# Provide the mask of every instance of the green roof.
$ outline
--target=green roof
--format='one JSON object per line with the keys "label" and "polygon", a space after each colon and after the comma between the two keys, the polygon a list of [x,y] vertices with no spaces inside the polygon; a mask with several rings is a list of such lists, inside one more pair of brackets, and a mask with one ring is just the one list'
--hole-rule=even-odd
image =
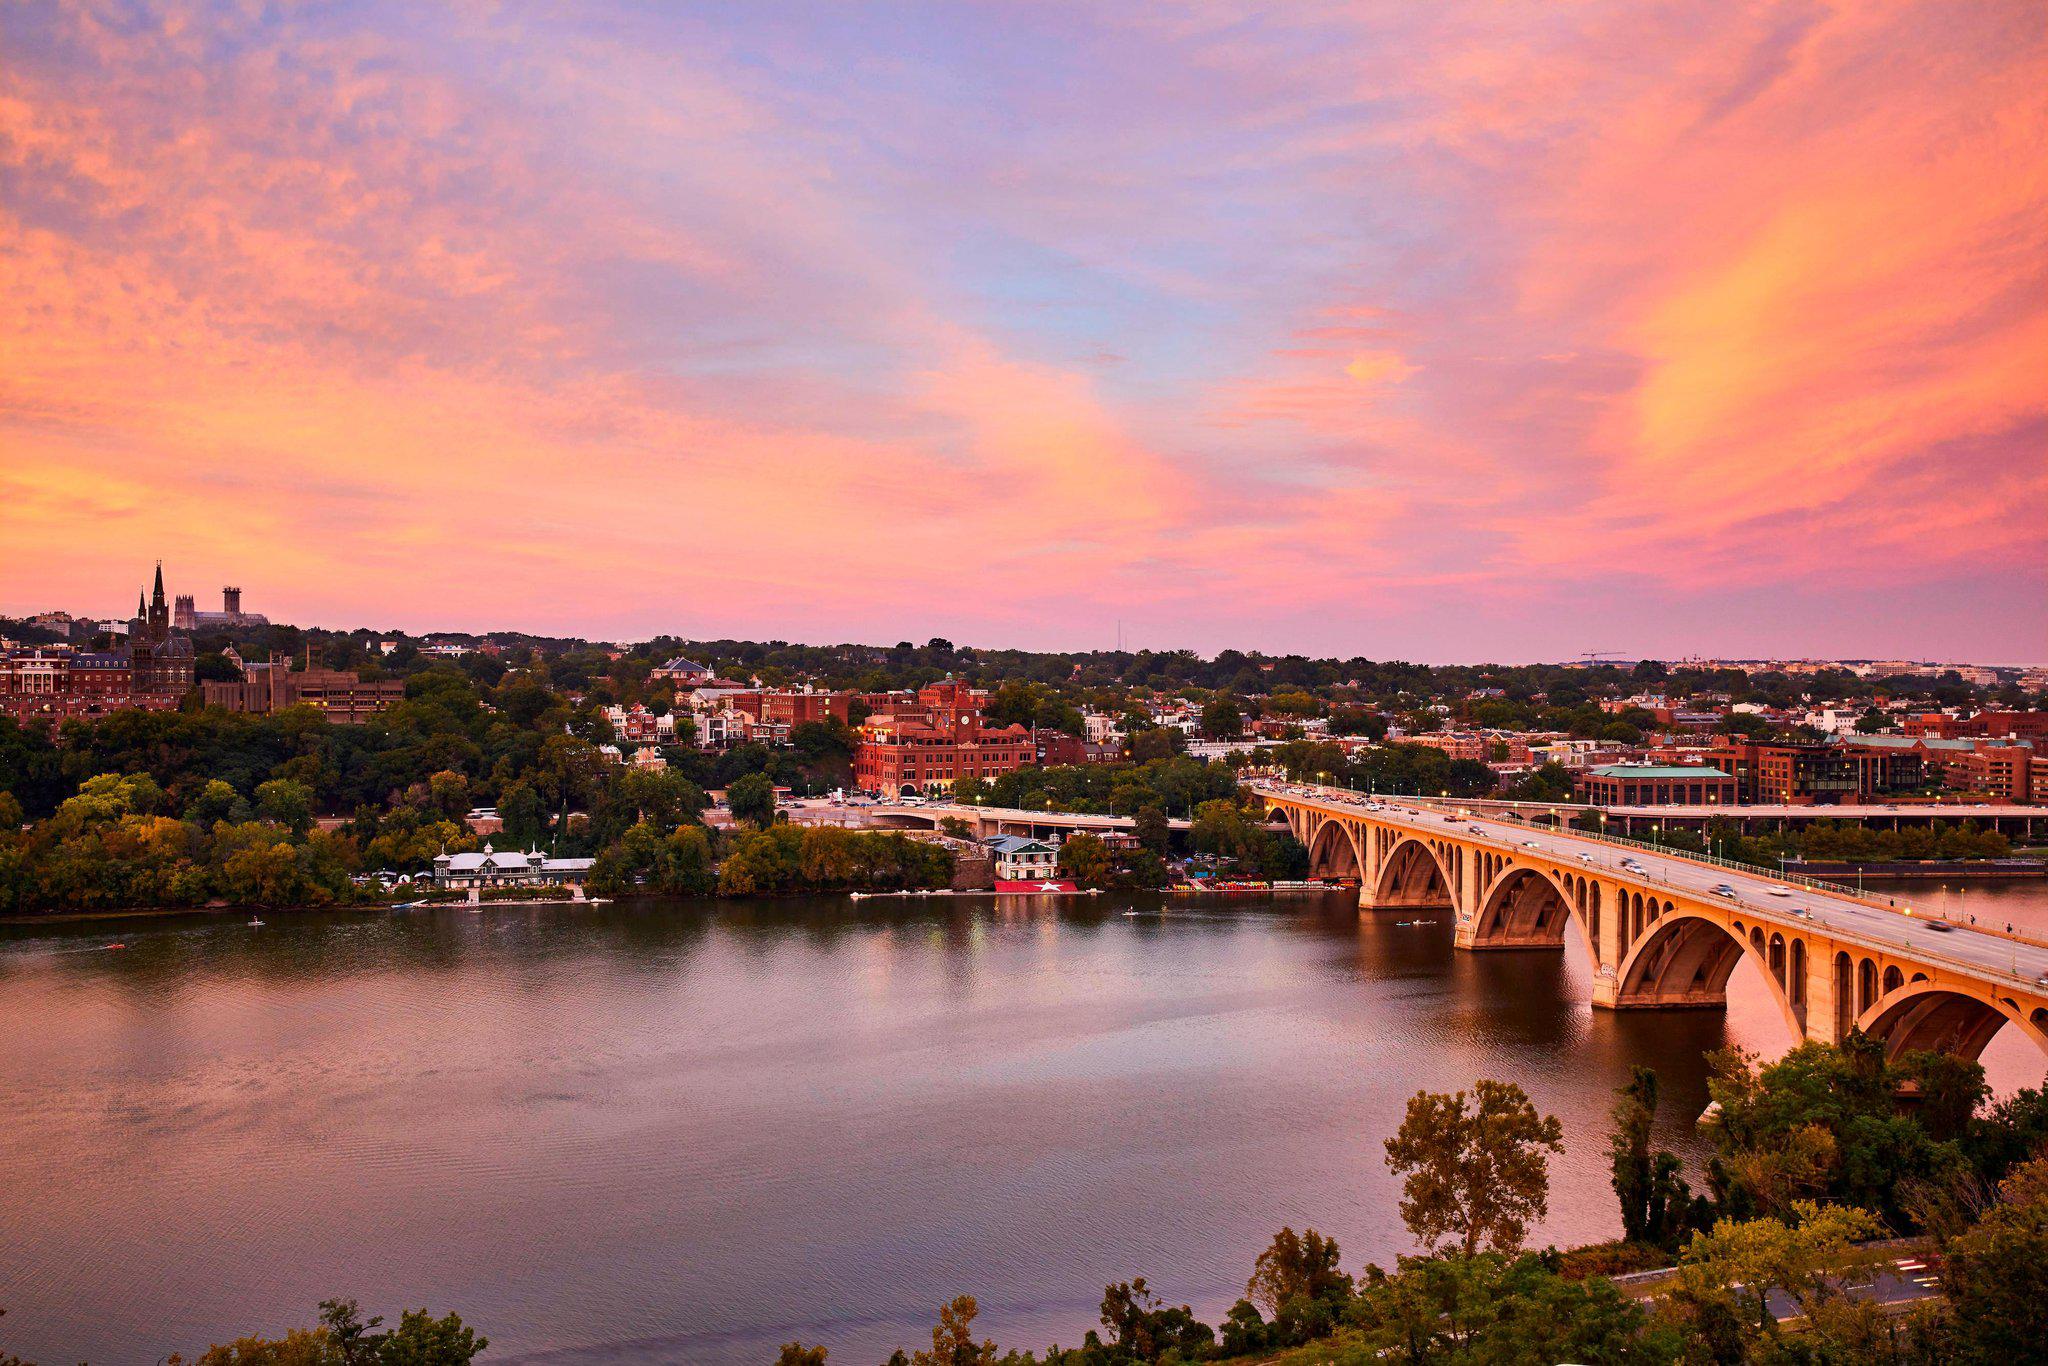
{"label": "green roof", "polygon": [[1626,779],[1638,778],[1661,779],[1728,779],[1730,775],[1713,766],[1691,765],[1618,764],[1598,767],[1592,770],[1593,776]]}

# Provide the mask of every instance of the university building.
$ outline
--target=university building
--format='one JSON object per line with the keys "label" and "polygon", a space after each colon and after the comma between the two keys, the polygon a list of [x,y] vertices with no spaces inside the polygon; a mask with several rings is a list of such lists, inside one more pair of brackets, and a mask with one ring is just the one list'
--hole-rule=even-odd
{"label": "university building", "polygon": [[404,698],[404,679],[363,680],[356,672],[321,668],[292,671],[289,660],[275,659],[260,663],[239,663],[244,677],[233,681],[208,681],[202,685],[205,705],[248,714],[267,714],[297,705],[313,706],[330,722],[358,725]]}
{"label": "university building", "polygon": [[891,701],[888,710],[872,712],[860,726],[854,768],[858,788],[891,796],[912,792],[944,791],[962,778],[989,778],[1035,763],[1038,754],[1031,732],[1016,723],[996,728],[984,727],[981,712],[983,696],[958,680],[947,679],[920,689],[914,702]]}
{"label": "university building", "polygon": [[152,597],[145,599],[139,592],[137,614],[127,622],[126,642],[109,651],[76,651],[66,647],[37,647],[0,654],[0,713],[21,720],[60,720],[96,717],[118,709],[175,709],[194,685],[194,654],[190,639],[174,631],[159,564]]}

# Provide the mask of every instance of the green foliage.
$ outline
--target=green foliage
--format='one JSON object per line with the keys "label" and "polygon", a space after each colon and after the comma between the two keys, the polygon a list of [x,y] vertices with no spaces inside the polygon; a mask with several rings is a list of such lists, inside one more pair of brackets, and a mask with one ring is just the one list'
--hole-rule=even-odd
{"label": "green foliage", "polygon": [[1136,763],[1047,766],[1028,766],[985,780],[967,779],[954,784],[954,800],[1000,807],[1133,816],[1148,806],[1166,813],[1185,814],[1202,801],[1235,798],[1238,787],[1236,774],[1227,766],[1180,755]]}
{"label": "green foliage", "polygon": [[1668,1151],[1652,1150],[1650,1138],[1657,1105],[1657,1079],[1654,1071],[1639,1066],[1632,1069],[1631,1080],[1619,1089],[1612,1113],[1614,1128],[1610,1136],[1610,1163],[1612,1182],[1621,1210],[1624,1238],[1673,1251],[1700,1216],[1680,1171],[1680,1160]]}
{"label": "green foliage", "polygon": [[1440,749],[1414,744],[1387,744],[1349,754],[1340,746],[1330,742],[1291,741],[1266,751],[1266,758],[1297,781],[1322,781],[1359,790],[1427,795],[1478,796],[1492,793],[1497,784],[1497,774],[1482,762],[1450,759]]}
{"label": "green foliage", "polygon": [[591,874],[591,890],[608,893],[635,890],[674,895],[705,895],[717,889],[711,843],[706,831],[698,826],[683,826],[664,832],[657,824],[642,821],[629,828],[618,841],[609,845],[598,855]]}
{"label": "green foliage", "polygon": [[[355,1300],[327,1300],[320,1305],[320,1326],[313,1329],[294,1329],[278,1340],[252,1336],[213,1346],[194,1360],[193,1366],[466,1366],[485,1350],[489,1341],[465,1325],[456,1313],[437,1318],[423,1308],[403,1312],[397,1328],[379,1332],[384,1320],[376,1315],[364,1321]],[[174,1353],[167,1359],[169,1366],[180,1366],[183,1358]]]}
{"label": "green foliage", "polygon": [[1246,1298],[1270,1314],[1279,1314],[1296,1301],[1326,1301],[1340,1308],[1352,1296],[1353,1279],[1339,1270],[1339,1245],[1310,1227],[1298,1236],[1290,1227],[1283,1227],[1270,1246],[1259,1254],[1246,1288]]}
{"label": "green foliage", "polygon": [[725,896],[862,890],[873,891],[947,887],[951,884],[955,859],[950,849],[895,833],[861,832],[833,826],[806,827],[778,824],[760,832],[735,836],[719,867],[716,890]]}
{"label": "green foliage", "polygon": [[1947,1330],[1949,1347],[1958,1362],[2003,1366],[2035,1358],[2048,1331],[2048,1158],[2038,1158],[2017,1168],[2002,1184],[1999,1203],[1975,1226],[1943,1247],[1945,1286],[1949,1305]]}
{"label": "green foliage", "polygon": [[1114,861],[1104,841],[1093,833],[1079,832],[1068,838],[1061,846],[1058,856],[1058,871],[1064,877],[1072,880],[1082,887],[1103,887],[1108,885],[1114,873]]}
{"label": "green foliage", "polygon": [[1540,1257],[1484,1253],[1473,1256],[1401,1260],[1396,1275],[1370,1267],[1349,1313],[1359,1362],[1386,1360],[1478,1366],[1494,1363],[1539,1366],[1557,1362],[1664,1363],[1676,1360],[1679,1346],[1671,1335],[1655,1331],[1645,1311],[1604,1279],[1568,1280],[1554,1273]]}
{"label": "green foliage", "polygon": [[1781,858],[1850,863],[2003,858],[2013,853],[2010,840],[1999,832],[1980,829],[1972,820],[1955,824],[1936,819],[1927,825],[1898,830],[1875,829],[1853,823],[1816,820],[1797,829],[1754,836],[1744,835],[1736,823],[1719,817],[1708,822],[1704,835],[1675,827],[1645,833],[1647,841],[1698,853],[1711,849],[1729,859],[1775,870]]}
{"label": "green foliage", "polygon": [[1202,734],[1208,739],[1229,740],[1237,738],[1243,733],[1244,725],[1243,711],[1237,700],[1231,696],[1219,694],[1208,701],[1202,709],[1200,727]]}
{"label": "green foliage", "polygon": [[727,804],[735,821],[747,822],[764,829],[771,825],[775,820],[776,801],[772,783],[766,776],[755,772],[735,780],[727,789]]}
{"label": "green foliage", "polygon": [[1844,1284],[1882,1263],[1882,1255],[1857,1245],[1882,1234],[1884,1226],[1872,1213],[1850,1206],[1821,1206],[1809,1201],[1797,1201],[1786,1218],[1724,1219],[1694,1238],[1681,1256],[1678,1270],[1662,1302],[1660,1313],[1690,1339],[1708,1347],[1715,1360],[1752,1361],[1784,1332],[1767,1298],[1774,1291],[1787,1297],[1802,1317],[1819,1322],[1845,1298]]}
{"label": "green foliage", "polygon": [[[1981,1067],[1965,1061],[1912,1056],[1888,1063],[1881,1044],[1857,1032],[1837,1047],[1807,1041],[1766,1066],[1737,1049],[1711,1055],[1710,1093],[1719,1108],[1709,1130],[1717,1148],[1709,1174],[1720,1209],[1727,1216],[1788,1215],[1800,1200],[1831,1199],[1875,1210],[1895,1225],[1909,1222],[1899,1198],[1906,1182],[1932,1180],[1968,1161],[1958,1139],[1985,1091]],[[1901,1112],[1896,1096],[1908,1080],[1922,1085],[1929,1102],[1918,1118]]]}
{"label": "green foliage", "polygon": [[1561,1125],[1555,1117],[1542,1115],[1518,1085],[1480,1078],[1470,1095],[1420,1092],[1410,1099],[1400,1131],[1385,1141],[1387,1166],[1404,1179],[1401,1213],[1407,1228],[1428,1249],[1449,1245],[1468,1257],[1487,1247],[1509,1251],[1519,1248],[1529,1224],[1547,1212],[1548,1178],[1546,1152],[1562,1152]]}
{"label": "green foliage", "polygon": [[1274,830],[1253,819],[1244,806],[1232,798],[1202,802],[1195,810],[1189,833],[1190,846],[1198,853],[1228,860],[1260,876],[1275,879],[1305,877],[1308,865],[1307,849],[1286,832]]}
{"label": "green foliage", "polygon": [[[1164,1359],[1189,1360],[1206,1354],[1214,1341],[1214,1331],[1195,1317],[1190,1306],[1165,1306],[1149,1288],[1143,1276],[1126,1283],[1117,1283],[1106,1287],[1099,1318],[1107,1334],[1107,1343],[1094,1354],[1105,1364],[1122,1362],[1147,1363]],[[1088,1347],[1099,1347],[1093,1333]]]}

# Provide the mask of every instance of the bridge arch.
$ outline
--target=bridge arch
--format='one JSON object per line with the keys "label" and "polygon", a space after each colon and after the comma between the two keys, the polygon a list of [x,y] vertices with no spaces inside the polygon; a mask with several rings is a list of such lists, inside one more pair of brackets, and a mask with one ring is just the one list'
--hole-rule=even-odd
{"label": "bridge arch", "polygon": [[1794,1038],[1804,1037],[1804,980],[1795,983],[1791,969],[1795,963],[1803,970],[1808,952],[1803,938],[1774,935],[1767,939],[1761,927],[1752,927],[1746,935],[1740,922],[1730,922],[1709,912],[1663,903],[1639,940],[1626,952],[1618,973],[1617,1007],[1725,1007],[1727,982],[1745,955],[1756,963]]}
{"label": "bridge arch", "polygon": [[1444,907],[1452,904],[1453,875],[1444,853],[1435,843],[1407,836],[1393,843],[1382,862],[1372,898],[1373,906],[1419,906]]}
{"label": "bridge arch", "polygon": [[1346,822],[1328,818],[1317,825],[1307,843],[1309,847],[1309,872],[1311,877],[1362,878],[1365,862],[1356,835]]}
{"label": "bridge arch", "polygon": [[2011,999],[1964,980],[1939,984],[1918,978],[1901,983],[1859,1014],[1858,1026],[1885,1045],[1887,1057],[1894,1059],[1907,1052],[1923,1050],[1942,1052],[1973,1060],[1980,1056],[1993,1037],[2009,1023],[2048,1054],[2048,1008],[2027,1012]]}
{"label": "bridge arch", "polygon": [[1485,884],[1473,926],[1471,948],[1558,947],[1564,943],[1568,922],[1574,910],[1575,897],[1553,877],[1537,867],[1513,864],[1494,855],[1487,855],[1487,866],[1495,875]]}

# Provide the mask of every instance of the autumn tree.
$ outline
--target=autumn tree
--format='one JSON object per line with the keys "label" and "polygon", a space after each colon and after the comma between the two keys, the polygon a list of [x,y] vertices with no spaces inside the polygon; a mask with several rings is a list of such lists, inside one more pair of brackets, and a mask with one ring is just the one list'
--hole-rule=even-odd
{"label": "autumn tree", "polygon": [[909,1358],[910,1366],[989,1366],[997,1360],[997,1346],[992,1340],[975,1343],[971,1325],[978,1312],[978,1304],[972,1296],[962,1294],[940,1309],[938,1322],[932,1330],[932,1346],[930,1350],[916,1352]]}
{"label": "autumn tree", "polygon": [[1468,1258],[1486,1246],[1512,1252],[1521,1246],[1529,1224],[1547,1214],[1547,1152],[1562,1152],[1560,1121],[1541,1114],[1520,1086],[1481,1078],[1470,1095],[1418,1092],[1408,1103],[1406,1115],[1396,1135],[1385,1141],[1387,1165],[1404,1179],[1401,1215],[1410,1232],[1432,1253],[1449,1245]]}

